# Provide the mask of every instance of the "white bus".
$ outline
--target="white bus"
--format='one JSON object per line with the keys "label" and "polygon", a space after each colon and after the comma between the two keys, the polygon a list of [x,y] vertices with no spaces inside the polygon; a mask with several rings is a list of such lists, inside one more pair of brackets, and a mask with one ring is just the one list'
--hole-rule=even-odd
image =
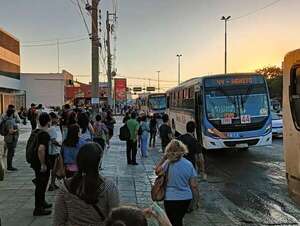
{"label": "white bus", "polygon": [[286,176],[288,184],[289,192],[292,198],[300,204],[300,49],[288,53],[285,57],[283,64],[283,108],[284,130],[284,149],[286,165]]}
{"label": "white bus", "polygon": [[176,133],[183,134],[186,130],[186,123],[191,120],[195,121],[197,125],[197,137],[205,149],[240,148],[246,149],[251,146],[271,145],[272,141],[272,130],[270,108],[270,102],[267,84],[264,78],[257,74],[249,74],[243,73],[239,74],[215,75],[196,78],[187,81],[172,89],[167,92],[167,100],[168,112],[172,128]]}

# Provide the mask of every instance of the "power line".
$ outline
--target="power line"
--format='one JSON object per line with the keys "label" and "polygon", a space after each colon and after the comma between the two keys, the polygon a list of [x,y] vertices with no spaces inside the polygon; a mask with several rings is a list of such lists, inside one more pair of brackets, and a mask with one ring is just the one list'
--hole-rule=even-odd
{"label": "power line", "polygon": [[282,0],[278,0],[274,1],[262,7],[255,10],[249,12],[243,15],[236,17],[232,18],[230,21],[238,20],[245,17],[252,15],[256,13],[272,6],[280,2]]}
{"label": "power line", "polygon": [[[23,47],[41,47],[52,46],[56,46],[57,44],[57,39],[56,42],[48,43],[40,44],[24,45],[20,45]],[[73,43],[85,40],[89,40],[86,38],[82,38],[80,39],[68,41],[59,42],[60,45],[64,45]]]}
{"label": "power line", "polygon": [[77,0],[77,5],[79,9],[81,15],[86,29],[89,35],[90,35],[89,27],[88,27],[85,16],[84,16],[81,6],[79,2],[79,0]]}

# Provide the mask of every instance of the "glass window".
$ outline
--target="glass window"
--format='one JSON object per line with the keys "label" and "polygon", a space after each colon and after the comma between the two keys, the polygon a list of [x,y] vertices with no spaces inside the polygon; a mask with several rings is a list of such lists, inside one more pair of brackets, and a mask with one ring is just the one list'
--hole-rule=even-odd
{"label": "glass window", "polygon": [[299,131],[300,129],[300,67],[295,67],[297,68],[292,69],[291,78],[291,109],[294,121],[296,126]]}

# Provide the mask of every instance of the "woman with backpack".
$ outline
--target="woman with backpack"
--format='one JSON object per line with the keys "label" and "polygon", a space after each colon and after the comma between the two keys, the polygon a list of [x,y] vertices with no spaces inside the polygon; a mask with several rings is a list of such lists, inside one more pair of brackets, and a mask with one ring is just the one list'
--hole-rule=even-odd
{"label": "woman with backpack", "polygon": [[86,143],[87,143],[87,141],[80,137],[80,130],[79,125],[75,124],[70,126],[69,126],[66,139],[63,141],[61,153],[64,161],[64,164],[67,178],[71,177],[78,171],[78,167],[76,163],[76,158],[79,151],[80,147]]}
{"label": "woman with backpack", "polygon": [[105,225],[104,222],[108,217],[112,209],[119,206],[119,193],[117,187],[112,181],[104,177],[99,174],[99,164],[103,154],[102,148],[97,143],[88,143],[81,147],[77,156],[78,171],[72,178],[65,180],[63,184],[61,185],[56,197],[54,219],[53,226],[60,226],[72,225],[83,226],[90,225],[97,226],[101,226]]}

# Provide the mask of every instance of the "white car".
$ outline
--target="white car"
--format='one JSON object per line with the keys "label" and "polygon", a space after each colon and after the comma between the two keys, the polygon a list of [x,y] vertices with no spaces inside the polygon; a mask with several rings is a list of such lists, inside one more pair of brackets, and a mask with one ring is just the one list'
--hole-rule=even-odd
{"label": "white car", "polygon": [[273,137],[282,137],[283,133],[283,123],[282,116],[281,116],[278,114],[274,112],[271,112],[272,120],[272,133]]}

